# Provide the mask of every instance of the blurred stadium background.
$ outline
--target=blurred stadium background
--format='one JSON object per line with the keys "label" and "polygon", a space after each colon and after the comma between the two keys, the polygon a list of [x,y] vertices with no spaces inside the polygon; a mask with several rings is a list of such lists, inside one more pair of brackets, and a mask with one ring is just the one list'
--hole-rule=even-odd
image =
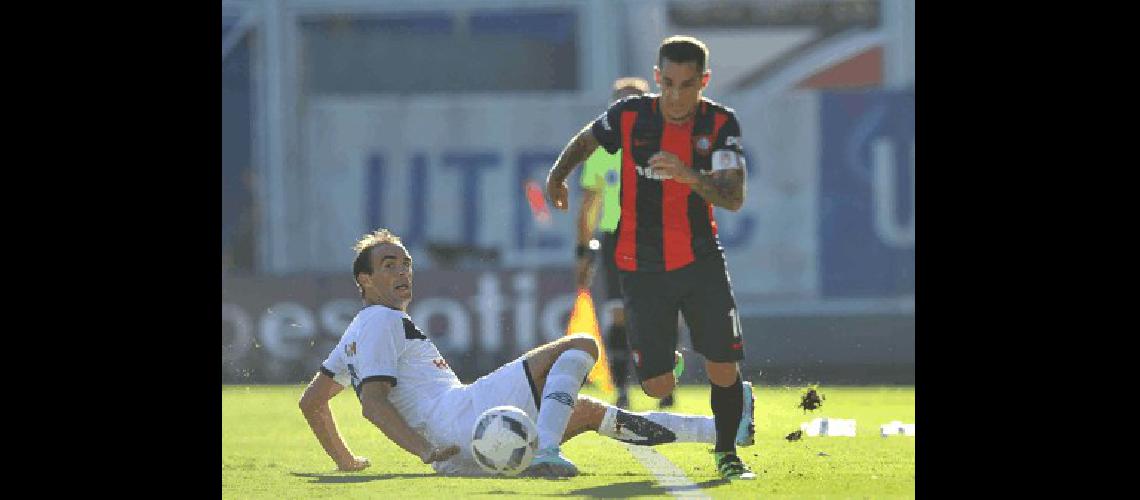
{"label": "blurred stadium background", "polygon": [[[547,227],[534,221],[522,185],[541,180],[567,139],[606,107],[615,77],[640,76],[651,80],[657,45],[668,34],[692,34],[709,44],[712,78],[705,95],[737,110],[750,169],[746,205],[737,213],[716,210],[742,320],[747,354],[743,367],[752,381],[768,384],[913,384],[915,367],[914,0],[685,1],[655,0],[425,0],[416,2],[335,0],[222,1],[222,371],[224,383],[300,383],[309,379],[361,305],[350,275],[353,242],[366,231],[385,226],[402,235],[417,263],[415,294],[409,313],[430,334],[462,380],[470,381],[539,343],[563,335],[572,300],[573,211],[555,214]],[[704,375],[694,354],[683,379],[694,382]],[[571,203],[580,199],[576,183],[571,181]]]}

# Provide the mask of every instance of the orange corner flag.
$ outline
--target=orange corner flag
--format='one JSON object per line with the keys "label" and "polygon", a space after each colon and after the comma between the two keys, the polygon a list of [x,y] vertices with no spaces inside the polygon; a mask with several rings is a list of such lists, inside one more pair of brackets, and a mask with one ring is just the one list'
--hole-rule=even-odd
{"label": "orange corner flag", "polygon": [[612,396],[615,389],[605,349],[605,343],[601,336],[592,298],[588,289],[582,288],[578,292],[570,317],[566,335],[577,333],[587,333],[593,336],[599,344],[599,358],[597,362],[589,373],[587,379],[602,390],[608,396]]}

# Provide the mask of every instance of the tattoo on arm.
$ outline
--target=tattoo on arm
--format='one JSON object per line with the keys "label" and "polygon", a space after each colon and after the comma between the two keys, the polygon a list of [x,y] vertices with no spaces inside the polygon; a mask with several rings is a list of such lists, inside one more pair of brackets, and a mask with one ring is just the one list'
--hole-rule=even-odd
{"label": "tattoo on arm", "polygon": [[587,124],[563,150],[551,170],[549,177],[558,182],[565,180],[574,169],[591,155],[599,145],[592,133],[591,124]]}
{"label": "tattoo on arm", "polygon": [[742,205],[744,200],[745,174],[743,169],[730,169],[728,170],[720,170],[698,176],[698,181],[690,186],[709,203],[734,211],[738,210]]}

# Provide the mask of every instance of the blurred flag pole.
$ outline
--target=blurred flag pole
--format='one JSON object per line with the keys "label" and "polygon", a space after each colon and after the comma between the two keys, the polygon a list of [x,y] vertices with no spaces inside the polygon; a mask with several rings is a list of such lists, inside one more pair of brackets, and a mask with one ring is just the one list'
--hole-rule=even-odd
{"label": "blurred flag pole", "polygon": [[[601,336],[593,301],[588,288],[579,288],[577,295],[569,320],[566,335],[577,333],[586,333],[591,335],[597,342],[599,349],[599,358],[588,375],[586,379],[604,392],[608,396],[613,396],[615,389],[605,349],[605,343]],[[531,180],[523,184],[532,214],[539,226],[549,227],[551,220],[551,215],[541,188],[536,181]]]}
{"label": "blurred flag pole", "polygon": [[577,333],[587,333],[594,337],[598,344],[599,350],[599,357],[593,368],[589,373],[587,379],[608,396],[613,396],[615,389],[605,349],[605,343],[601,336],[592,298],[588,288],[579,288],[570,317],[566,335]]}

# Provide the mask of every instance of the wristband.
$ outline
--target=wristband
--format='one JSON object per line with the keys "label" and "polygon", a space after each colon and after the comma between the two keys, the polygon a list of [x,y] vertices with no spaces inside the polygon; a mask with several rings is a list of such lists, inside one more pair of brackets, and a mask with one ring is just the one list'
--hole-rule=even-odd
{"label": "wristband", "polygon": [[575,257],[580,258],[587,256],[588,252],[592,258],[593,253],[599,249],[600,245],[597,239],[592,239],[586,244],[580,244],[576,246],[575,251]]}

